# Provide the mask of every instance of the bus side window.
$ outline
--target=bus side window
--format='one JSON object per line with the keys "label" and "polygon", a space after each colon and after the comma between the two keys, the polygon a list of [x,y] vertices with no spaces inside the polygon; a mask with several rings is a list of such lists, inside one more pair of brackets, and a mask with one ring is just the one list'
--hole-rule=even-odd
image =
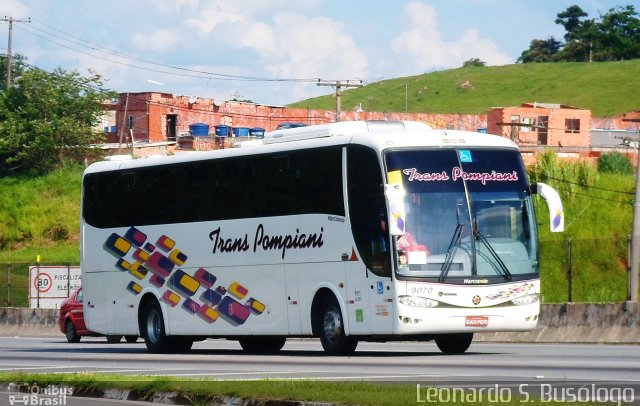
{"label": "bus side window", "polygon": [[383,182],[379,161],[375,152],[367,148],[351,146],[347,150],[347,179],[349,210],[352,231],[358,252],[368,268],[374,273],[381,276],[391,276],[391,263],[390,258],[388,224],[382,186]]}

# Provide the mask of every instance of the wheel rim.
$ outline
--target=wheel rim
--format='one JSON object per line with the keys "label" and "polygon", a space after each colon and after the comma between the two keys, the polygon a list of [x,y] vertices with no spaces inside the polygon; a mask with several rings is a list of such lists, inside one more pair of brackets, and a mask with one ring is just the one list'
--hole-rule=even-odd
{"label": "wheel rim", "polygon": [[161,334],[161,320],[157,310],[153,309],[149,314],[147,321],[147,326],[146,330],[147,334],[147,338],[154,343],[158,342]]}
{"label": "wheel rim", "polygon": [[335,342],[339,337],[341,333],[342,329],[342,323],[340,314],[339,310],[334,307],[329,307],[326,311],[324,315],[324,321],[323,325],[324,335],[327,340],[331,342]]}

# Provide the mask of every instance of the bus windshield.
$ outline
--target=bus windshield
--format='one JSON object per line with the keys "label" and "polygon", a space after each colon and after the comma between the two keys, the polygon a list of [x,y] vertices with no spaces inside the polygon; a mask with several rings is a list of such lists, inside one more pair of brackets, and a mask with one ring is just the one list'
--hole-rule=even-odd
{"label": "bus windshield", "polygon": [[538,270],[535,220],[524,167],[518,151],[489,149],[457,149],[417,150],[392,150],[384,155],[389,183],[401,182],[404,190],[405,222],[405,234],[394,237],[397,251],[397,273],[400,277],[425,278],[441,282],[466,284],[483,283],[497,283],[534,277]]}

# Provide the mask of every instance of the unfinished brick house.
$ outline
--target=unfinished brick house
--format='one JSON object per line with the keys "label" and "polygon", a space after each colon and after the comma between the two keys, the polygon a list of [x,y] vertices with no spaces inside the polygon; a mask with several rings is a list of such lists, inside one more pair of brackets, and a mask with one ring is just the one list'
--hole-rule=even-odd
{"label": "unfinished brick house", "polygon": [[528,146],[581,147],[589,147],[591,139],[591,111],[560,104],[538,103],[525,103],[518,107],[499,107],[491,109],[487,116],[487,132],[495,134],[499,134],[511,139],[523,147]]}
{"label": "unfinished brick house", "polygon": [[[100,123],[105,129],[107,143],[122,143],[141,142],[145,143],[176,142],[181,134],[188,133],[191,125],[200,123],[209,125],[209,131],[213,134],[215,125],[223,125],[231,127],[262,128],[268,131],[274,130],[279,124],[288,123],[321,124],[334,122],[336,119],[334,111],[296,108],[281,106],[260,105],[246,102],[228,101],[217,103],[212,99],[185,96],[156,92],[141,92],[137,93],[120,93],[117,101],[107,108],[114,117],[109,123]],[[361,112],[350,110],[341,113],[341,120],[415,120],[428,123],[436,128],[461,129],[473,131],[480,127],[486,127],[485,115],[411,113],[375,112]]]}

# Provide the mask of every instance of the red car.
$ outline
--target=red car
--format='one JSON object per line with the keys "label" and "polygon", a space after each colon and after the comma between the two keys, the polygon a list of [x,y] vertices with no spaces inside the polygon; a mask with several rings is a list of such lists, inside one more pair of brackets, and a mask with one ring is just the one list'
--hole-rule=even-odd
{"label": "red car", "polygon": [[[84,322],[83,307],[83,299],[82,288],[80,287],[61,303],[58,323],[61,332],[65,334],[66,338],[69,343],[75,343],[79,342],[82,336],[100,336],[102,335],[88,330]],[[107,335],[106,338],[109,343],[118,343],[122,339],[122,335]],[[139,337],[136,336],[125,336],[127,343],[135,343]]]}

